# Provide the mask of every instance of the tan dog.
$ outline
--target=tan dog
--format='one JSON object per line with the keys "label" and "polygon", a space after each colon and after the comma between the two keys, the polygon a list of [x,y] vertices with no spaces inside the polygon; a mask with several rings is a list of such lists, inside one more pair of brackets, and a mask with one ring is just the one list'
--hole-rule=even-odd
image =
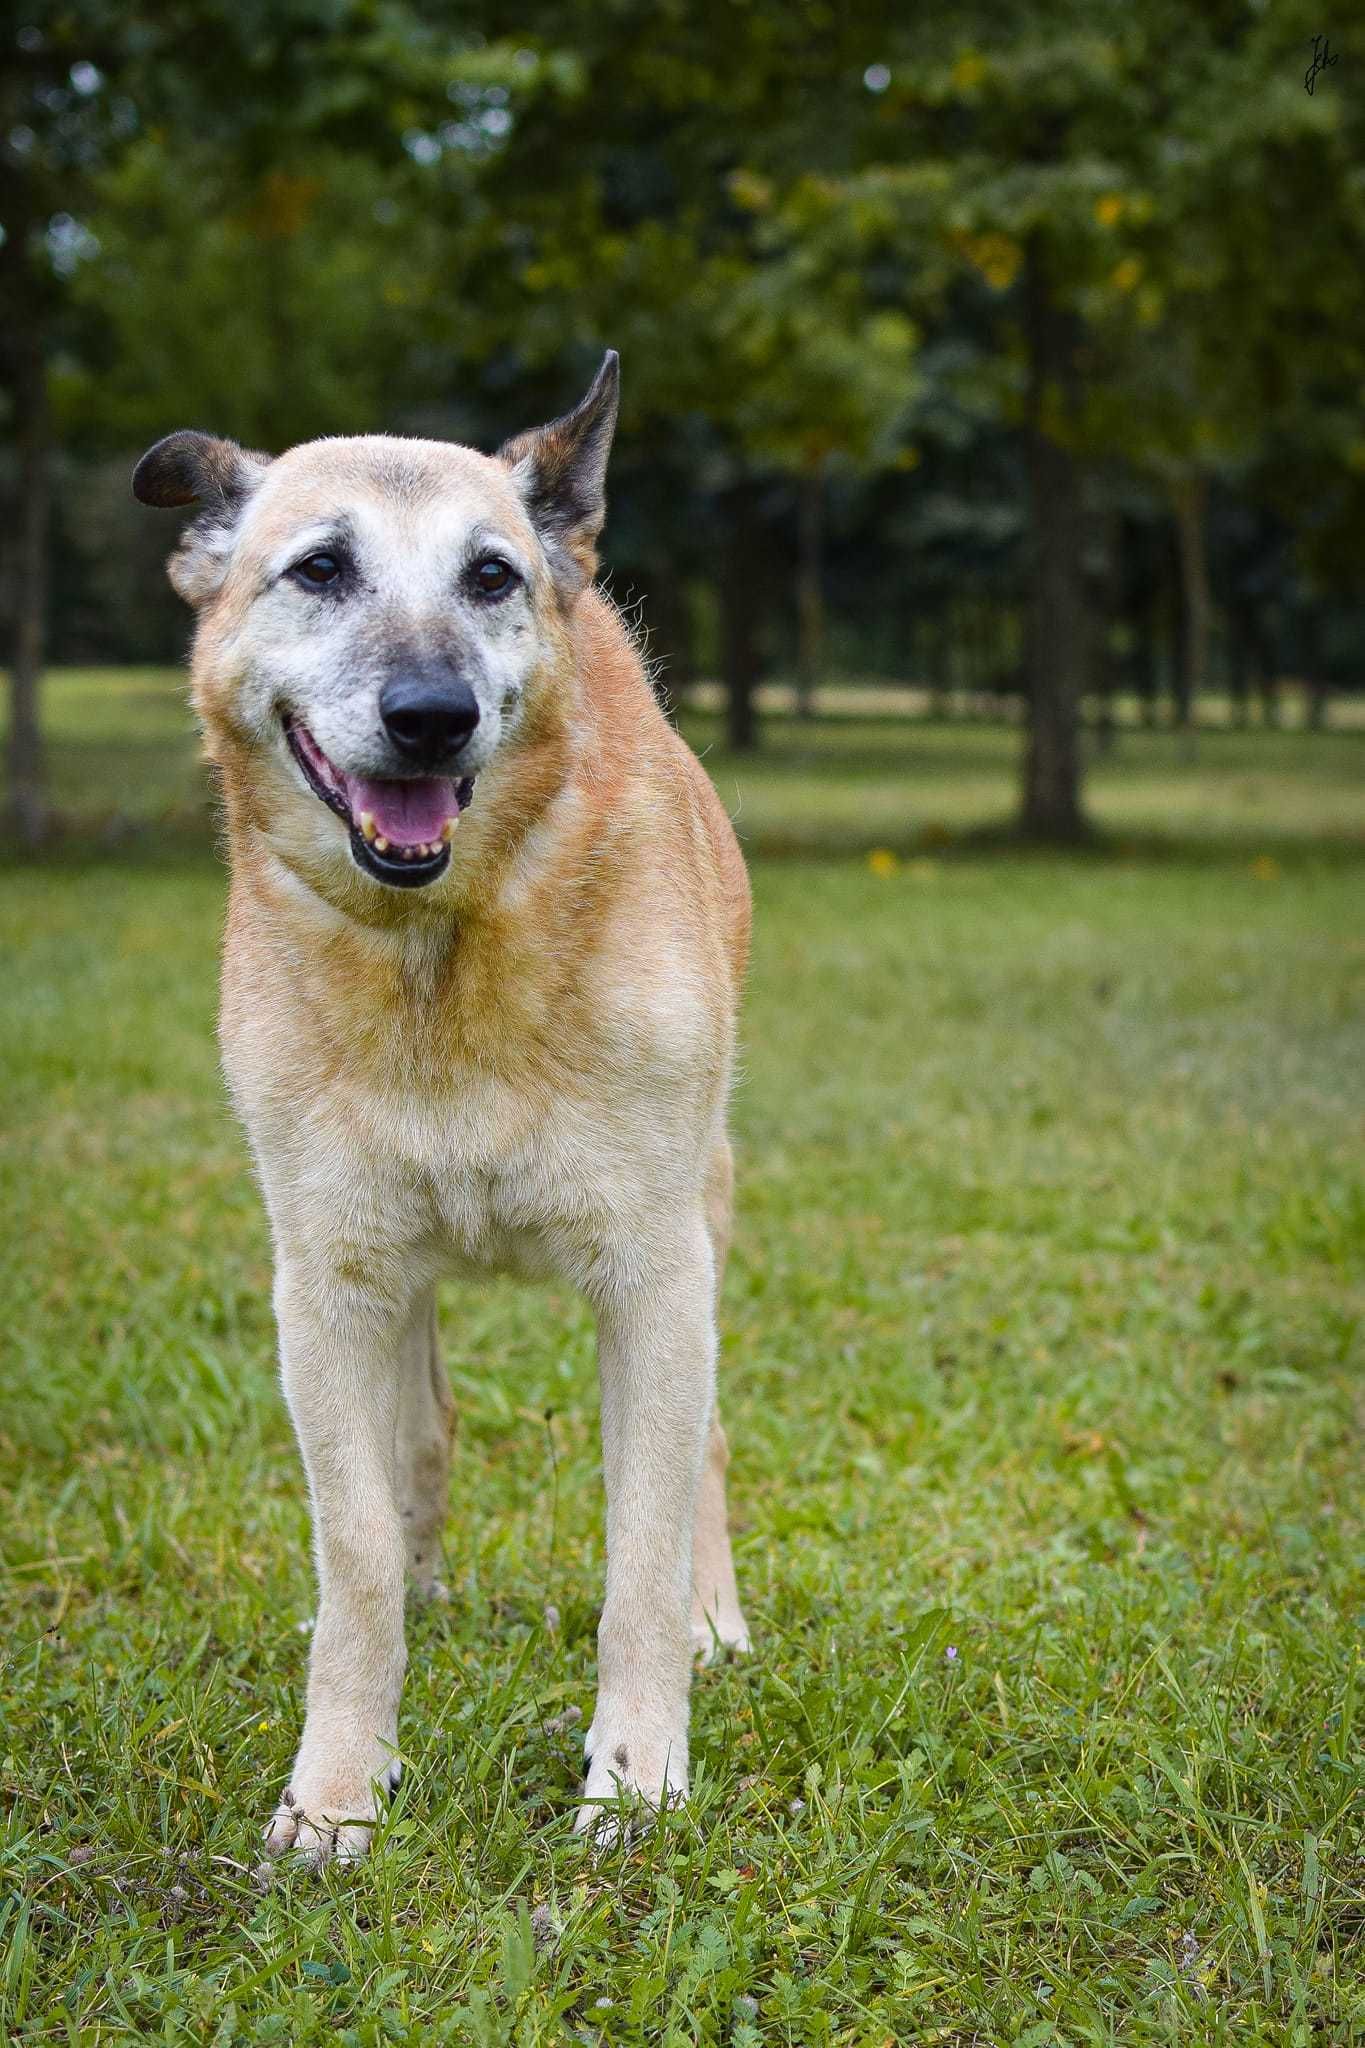
{"label": "tan dog", "polygon": [[226,1071],[255,1152],[273,1230],[282,1377],[311,1487],[319,1590],[302,1744],[267,1841],[315,1856],[362,1854],[383,1786],[396,1778],[405,1576],[436,1592],[453,1400],[436,1352],[433,1289],[440,1273],[562,1275],[584,1290],[598,1318],[608,1565],[582,1829],[624,1792],[656,1805],[686,1791],[691,1661],[717,1644],[746,1646],[724,1516],[725,1441],[714,1411],[715,1303],[729,1232],[732,1176],[725,1113],[749,916],[746,874],[729,822],[701,766],[660,714],[623,621],[591,584],[617,400],[617,358],[610,353],[578,409],[489,457],[460,446],[384,437],[316,441],[271,460],[198,433],[174,433],[142,458],[133,487],[144,504],[200,505],[169,571],[198,614],[193,697],[222,781],[232,865],[221,1022]]}

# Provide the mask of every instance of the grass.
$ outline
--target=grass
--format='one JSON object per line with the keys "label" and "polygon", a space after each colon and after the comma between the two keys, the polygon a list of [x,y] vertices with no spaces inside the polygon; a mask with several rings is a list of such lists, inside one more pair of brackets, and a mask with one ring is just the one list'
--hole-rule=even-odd
{"label": "grass", "polygon": [[[591,1327],[574,1299],[505,1286],[445,1295],[443,1333],[461,1410],[447,1547],[453,1606],[412,1619],[403,1788],[370,1863],[357,1874],[256,1876],[258,1832],[292,1758],[312,1601],[302,1489],[272,1366],[265,1226],[218,1080],[212,1029],[222,878],[194,828],[6,870],[0,888],[6,1402],[0,1413],[0,1542],[9,1619],[0,1677],[0,2038],[57,2042],[858,2043],[1365,2041],[1361,1254],[1365,1230],[1360,1124],[1365,950],[1358,738],[1221,735],[1187,765],[1162,741],[1128,740],[1094,792],[1118,839],[1110,857],[1066,861],[957,846],[955,831],[1005,803],[1007,735],[778,728],[770,758],[752,769],[711,757],[756,849],[757,944],[736,1113],[742,1192],[722,1354],[741,1573],[757,1652],[697,1681],[692,1805],[596,1867],[570,1835],[602,1563]],[[87,816],[195,817],[190,742],[160,680],[74,679],[55,695],[59,785]]]}

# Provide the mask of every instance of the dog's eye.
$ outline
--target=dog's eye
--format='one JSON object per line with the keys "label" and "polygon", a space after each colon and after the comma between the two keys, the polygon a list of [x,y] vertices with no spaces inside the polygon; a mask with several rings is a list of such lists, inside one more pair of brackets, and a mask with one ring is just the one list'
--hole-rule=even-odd
{"label": "dog's eye", "polygon": [[483,595],[497,595],[506,589],[512,581],[515,573],[507,562],[498,557],[488,557],[480,561],[473,570],[473,581],[476,589]]}
{"label": "dog's eye", "polygon": [[321,587],[335,582],[341,573],[341,563],[335,555],[325,552],[318,552],[305,558],[294,566],[293,573],[305,582],[316,587]]}

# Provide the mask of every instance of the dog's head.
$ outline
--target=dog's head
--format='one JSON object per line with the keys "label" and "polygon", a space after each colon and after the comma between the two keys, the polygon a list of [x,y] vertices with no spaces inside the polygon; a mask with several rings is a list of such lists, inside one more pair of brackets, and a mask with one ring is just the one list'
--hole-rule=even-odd
{"label": "dog's head", "polygon": [[150,449],[134,471],[133,492],[145,505],[199,508],[170,563],[171,582],[197,612],[196,698],[216,752],[247,757],[257,817],[318,859],[348,859],[377,882],[410,889],[438,880],[450,863],[450,843],[480,774],[535,727],[539,696],[551,687],[568,612],[593,573],[618,393],[618,358],[609,351],[584,401],[568,415],[516,438],[491,457],[451,444],[377,436],[306,443],[273,460],[200,432],[176,432]]}

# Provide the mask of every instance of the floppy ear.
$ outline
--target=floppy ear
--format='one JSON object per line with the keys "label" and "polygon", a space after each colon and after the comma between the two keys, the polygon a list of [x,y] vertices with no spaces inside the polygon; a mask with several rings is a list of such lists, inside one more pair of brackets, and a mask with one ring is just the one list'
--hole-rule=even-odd
{"label": "floppy ear", "polygon": [[605,474],[617,416],[619,393],[619,356],[608,349],[589,392],[574,410],[546,425],[517,436],[499,449],[499,458],[508,465],[546,550],[557,582],[566,596],[575,596],[591,578],[596,566],[596,541],[605,517]]}
{"label": "floppy ear", "polygon": [[177,552],[167,564],[172,585],[191,604],[200,604],[220,586],[230,552],[236,517],[261,480],[271,458],[199,431],[183,430],[165,437],[145,453],[133,471],[132,492],[141,503],[160,509],[202,505],[201,515],[186,526]]}

